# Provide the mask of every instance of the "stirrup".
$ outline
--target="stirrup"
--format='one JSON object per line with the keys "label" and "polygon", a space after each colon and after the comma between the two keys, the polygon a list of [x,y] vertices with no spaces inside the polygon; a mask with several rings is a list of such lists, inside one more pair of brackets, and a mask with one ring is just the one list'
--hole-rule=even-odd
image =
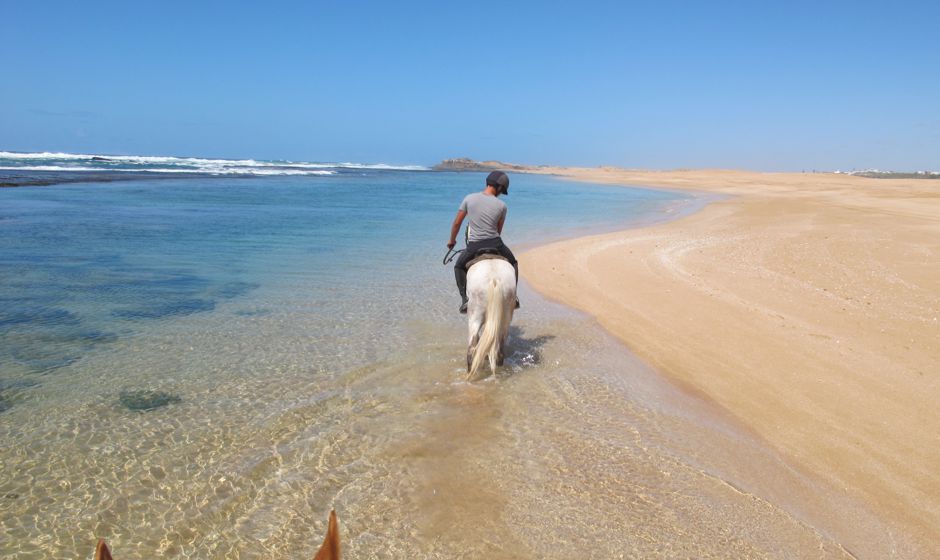
{"label": "stirrup", "polygon": [[464,300],[460,306],[459,311],[459,313],[464,314],[468,313],[467,312],[468,301]]}

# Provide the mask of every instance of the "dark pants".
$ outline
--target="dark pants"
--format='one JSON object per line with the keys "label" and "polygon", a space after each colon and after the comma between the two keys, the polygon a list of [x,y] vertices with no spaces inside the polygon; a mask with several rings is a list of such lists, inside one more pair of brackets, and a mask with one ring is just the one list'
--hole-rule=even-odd
{"label": "dark pants", "polygon": [[513,254],[508,247],[503,244],[501,238],[496,238],[474,242],[468,242],[466,249],[461,253],[459,258],[456,260],[454,268],[456,281],[461,297],[465,302],[467,299],[466,291],[467,281],[467,263],[474,258],[481,249],[494,249],[510,263],[514,267],[516,279],[518,283],[518,264]]}

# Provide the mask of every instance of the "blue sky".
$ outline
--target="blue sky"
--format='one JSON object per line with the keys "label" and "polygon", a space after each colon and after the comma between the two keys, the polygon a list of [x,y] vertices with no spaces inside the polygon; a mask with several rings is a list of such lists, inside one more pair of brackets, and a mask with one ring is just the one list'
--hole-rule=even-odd
{"label": "blue sky", "polygon": [[940,168],[940,2],[501,2],[452,3],[430,2],[20,2],[0,0],[0,150],[75,152],[430,164],[446,157],[463,156],[528,163],[656,168],[711,167],[776,170],[877,168],[904,170]]}

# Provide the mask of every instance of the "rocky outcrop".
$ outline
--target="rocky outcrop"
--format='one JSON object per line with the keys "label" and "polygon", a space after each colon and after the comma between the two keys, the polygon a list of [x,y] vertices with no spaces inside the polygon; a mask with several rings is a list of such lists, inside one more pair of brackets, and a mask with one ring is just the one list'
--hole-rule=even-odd
{"label": "rocky outcrop", "polygon": [[479,161],[461,157],[461,158],[446,159],[431,168],[438,171],[462,171],[485,172],[496,170],[526,171],[533,169],[529,166],[507,163],[493,160]]}
{"label": "rocky outcrop", "polygon": [[445,159],[433,167],[434,170],[445,171],[480,171],[491,170],[487,167],[482,163],[468,158],[454,158],[452,159]]}

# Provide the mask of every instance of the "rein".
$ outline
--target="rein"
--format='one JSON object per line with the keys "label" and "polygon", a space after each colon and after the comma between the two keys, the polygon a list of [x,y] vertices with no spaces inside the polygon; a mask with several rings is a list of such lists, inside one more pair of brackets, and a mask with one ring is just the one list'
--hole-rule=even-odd
{"label": "rein", "polygon": [[453,261],[458,255],[464,251],[464,249],[454,251],[454,249],[448,249],[447,253],[446,253],[442,263],[444,265],[446,265]]}

